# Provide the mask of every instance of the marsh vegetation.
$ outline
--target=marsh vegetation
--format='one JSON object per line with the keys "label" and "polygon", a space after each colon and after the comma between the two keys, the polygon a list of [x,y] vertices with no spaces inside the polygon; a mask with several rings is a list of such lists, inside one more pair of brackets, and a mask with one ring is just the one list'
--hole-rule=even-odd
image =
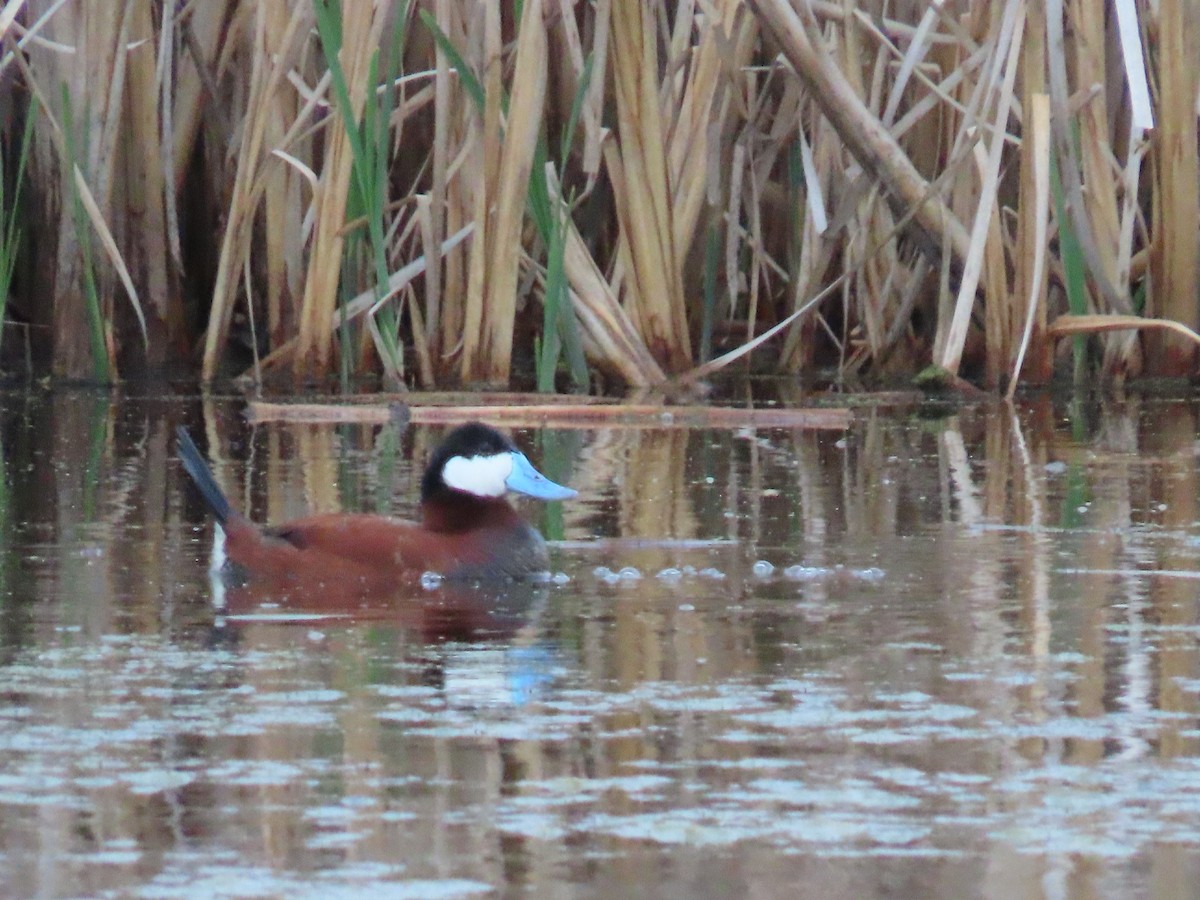
{"label": "marsh vegetation", "polygon": [[[0,6],[4,191],[0,195],[0,309],[4,314],[4,370],[102,380],[177,367],[211,378],[244,372],[302,382],[450,387],[485,384],[601,392],[653,385],[734,362],[760,371],[880,379],[909,376],[931,364],[994,389],[1066,376],[1191,375],[1195,365],[1198,236],[1197,89],[1200,79],[1200,11],[1185,0],[1077,0],[789,2],[784,0],[425,2],[8,0]],[[770,332],[763,350],[723,356]]]}

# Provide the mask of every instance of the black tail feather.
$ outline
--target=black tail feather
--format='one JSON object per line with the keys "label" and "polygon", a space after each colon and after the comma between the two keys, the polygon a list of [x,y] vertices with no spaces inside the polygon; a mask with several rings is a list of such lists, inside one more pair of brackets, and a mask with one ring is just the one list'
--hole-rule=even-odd
{"label": "black tail feather", "polygon": [[205,459],[184,427],[179,425],[176,430],[178,454],[182,463],[217,521],[223,525],[232,514],[232,508],[227,498],[217,483]]}

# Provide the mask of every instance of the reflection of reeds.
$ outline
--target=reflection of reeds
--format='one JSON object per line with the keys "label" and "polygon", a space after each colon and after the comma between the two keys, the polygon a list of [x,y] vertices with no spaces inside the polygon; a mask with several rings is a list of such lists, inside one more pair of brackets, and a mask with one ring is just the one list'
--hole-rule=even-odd
{"label": "reflection of reeds", "polygon": [[[270,354],[285,347],[294,377],[383,375],[428,386],[521,380],[553,388],[562,340],[575,385],[586,379],[579,353],[603,376],[631,386],[657,383],[768,329],[835,282],[836,290],[755,357],[758,366],[807,371],[835,360],[849,372],[912,371],[933,360],[999,387],[1011,378],[1027,320],[1033,322],[1024,379],[1049,378],[1047,328],[1067,309],[1076,314],[1152,316],[1200,326],[1196,281],[1200,164],[1194,123],[1200,13],[1188,2],[1104,5],[1084,0],[948,0],[941,4],[796,4],[781,0],[693,3],[500,4],[225,0],[174,7],[156,19],[145,5],[29,2],[9,30],[23,39],[36,24],[39,40],[0,60],[0,71],[43,99],[32,144],[29,226],[39,258],[18,267],[11,311],[39,326],[43,353],[63,375],[104,377],[100,356],[124,373],[171,361],[179,347],[203,342],[206,378],[241,364],[239,316],[251,326],[250,343]],[[1196,351],[1171,333],[1102,334],[1098,364],[1111,373],[1188,373]],[[1033,130],[1035,97],[1049,97],[1058,187],[1045,238],[1040,238]],[[92,201],[87,225],[106,250],[87,265],[71,192]],[[28,111],[0,124],[3,140],[17,146]],[[420,256],[427,262],[420,283],[393,277]],[[340,305],[367,292],[375,301],[352,319]],[[70,110],[76,151],[55,133]],[[472,224],[472,240],[451,251],[444,242]],[[95,268],[95,301],[85,301],[84,273]]]}

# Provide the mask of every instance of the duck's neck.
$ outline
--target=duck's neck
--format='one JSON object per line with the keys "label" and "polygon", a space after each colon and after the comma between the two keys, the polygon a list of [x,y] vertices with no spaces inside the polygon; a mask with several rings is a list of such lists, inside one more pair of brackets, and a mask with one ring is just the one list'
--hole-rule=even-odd
{"label": "duck's neck", "polygon": [[505,498],[481,498],[463,494],[457,494],[450,497],[439,495],[423,500],[420,507],[422,528],[430,532],[451,533],[502,525],[514,520],[523,521]]}

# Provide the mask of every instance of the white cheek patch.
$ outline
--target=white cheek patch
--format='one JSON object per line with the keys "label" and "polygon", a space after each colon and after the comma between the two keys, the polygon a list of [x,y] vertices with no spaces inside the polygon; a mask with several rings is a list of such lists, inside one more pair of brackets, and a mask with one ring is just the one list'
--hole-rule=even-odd
{"label": "white cheek patch", "polygon": [[497,455],[469,457],[455,456],[448,460],[442,470],[443,481],[448,487],[482,497],[500,497],[508,492],[506,481],[512,473],[513,461],[510,453],[502,453]]}

